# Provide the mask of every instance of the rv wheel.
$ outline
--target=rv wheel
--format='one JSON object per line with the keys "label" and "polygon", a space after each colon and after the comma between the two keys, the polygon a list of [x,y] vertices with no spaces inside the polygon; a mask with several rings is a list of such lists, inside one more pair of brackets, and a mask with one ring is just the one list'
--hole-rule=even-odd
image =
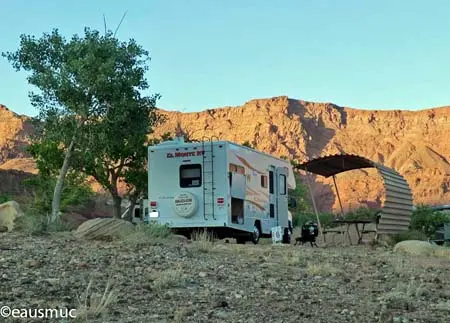
{"label": "rv wheel", "polygon": [[255,244],[257,244],[259,241],[261,234],[259,227],[255,224],[253,230],[253,231],[251,235],[251,241]]}

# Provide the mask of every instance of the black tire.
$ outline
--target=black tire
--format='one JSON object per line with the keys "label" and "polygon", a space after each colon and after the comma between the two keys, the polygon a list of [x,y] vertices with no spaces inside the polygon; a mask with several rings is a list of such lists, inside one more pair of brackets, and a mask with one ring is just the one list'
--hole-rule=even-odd
{"label": "black tire", "polygon": [[253,231],[250,236],[250,240],[255,244],[258,244],[259,241],[261,236],[261,230],[259,226],[255,223]]}

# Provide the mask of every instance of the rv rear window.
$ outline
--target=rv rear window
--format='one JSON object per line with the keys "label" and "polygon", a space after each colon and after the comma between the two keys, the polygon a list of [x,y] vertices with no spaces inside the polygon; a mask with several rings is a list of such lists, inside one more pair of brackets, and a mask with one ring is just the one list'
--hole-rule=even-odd
{"label": "rv rear window", "polygon": [[199,164],[191,164],[189,165],[181,165],[180,168],[180,187],[184,188],[191,187],[200,187],[202,178],[201,173],[201,165]]}

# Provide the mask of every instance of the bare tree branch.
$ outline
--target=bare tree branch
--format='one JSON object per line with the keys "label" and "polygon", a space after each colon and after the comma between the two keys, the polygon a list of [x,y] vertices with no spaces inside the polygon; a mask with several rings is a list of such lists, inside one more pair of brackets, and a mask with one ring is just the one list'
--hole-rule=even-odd
{"label": "bare tree branch", "polygon": [[121,20],[114,33],[114,37],[116,37],[117,32],[121,25],[127,13],[127,11],[125,11],[124,15],[123,15]]}

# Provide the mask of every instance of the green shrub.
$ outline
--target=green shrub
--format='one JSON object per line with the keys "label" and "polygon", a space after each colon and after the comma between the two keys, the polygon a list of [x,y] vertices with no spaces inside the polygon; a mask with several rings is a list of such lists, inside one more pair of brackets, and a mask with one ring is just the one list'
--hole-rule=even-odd
{"label": "green shrub", "polygon": [[10,201],[11,201],[11,198],[9,196],[5,195],[0,195],[0,204]]}
{"label": "green shrub", "polygon": [[53,232],[58,232],[69,231],[69,228],[63,223],[59,220],[55,222],[51,223],[48,221],[48,217],[29,212],[25,212],[23,216],[17,218],[16,223],[15,230],[34,236],[39,235],[44,235]]}
{"label": "green shrub", "polygon": [[[82,175],[70,171],[65,178],[61,199],[61,211],[63,212],[67,211],[70,207],[84,205],[90,201],[93,198],[94,194],[90,186],[86,182],[86,178]],[[33,213],[44,214],[49,214],[51,211],[51,207],[56,180],[56,177],[45,176],[40,174],[39,175],[35,175],[25,180],[23,183],[34,191],[34,199],[31,204],[30,207]]]}
{"label": "green shrub", "polygon": [[170,228],[166,225],[157,224],[153,223],[147,224],[139,224],[135,226],[133,231],[130,233],[127,231],[120,235],[121,240],[130,245],[135,246],[139,246],[151,243],[158,243],[162,239],[167,238],[171,233]]}
{"label": "green shrub", "polygon": [[378,210],[374,209],[370,209],[366,207],[360,207],[352,211],[348,212],[344,215],[344,218],[348,220],[358,220],[363,219],[376,220],[376,215],[377,217]]}
{"label": "green shrub", "polygon": [[425,234],[429,238],[433,239],[436,233],[436,231],[446,223],[450,223],[450,214],[433,210],[433,209],[428,206],[424,205],[419,205],[413,212],[411,217],[410,228],[412,230],[419,231]]}
{"label": "green shrub", "polygon": [[424,241],[428,240],[427,236],[423,232],[416,230],[408,230],[410,231],[406,231],[395,234],[391,236],[390,235],[390,240],[391,244],[395,245],[397,243],[408,240],[419,240]]}
{"label": "green shrub", "polygon": [[293,189],[288,189],[288,196],[296,201],[296,207],[290,207],[289,209],[293,214],[302,213],[311,213],[312,211],[311,202],[309,198],[308,192],[308,188],[306,184],[302,183],[299,176],[295,174],[296,188],[292,190]]}
{"label": "green shrub", "polygon": [[137,231],[141,230],[144,234],[146,234],[151,237],[160,238],[164,238],[168,237],[171,233],[170,229],[168,225],[165,225],[153,223],[148,223],[150,224],[145,224],[137,225],[136,228]]}

